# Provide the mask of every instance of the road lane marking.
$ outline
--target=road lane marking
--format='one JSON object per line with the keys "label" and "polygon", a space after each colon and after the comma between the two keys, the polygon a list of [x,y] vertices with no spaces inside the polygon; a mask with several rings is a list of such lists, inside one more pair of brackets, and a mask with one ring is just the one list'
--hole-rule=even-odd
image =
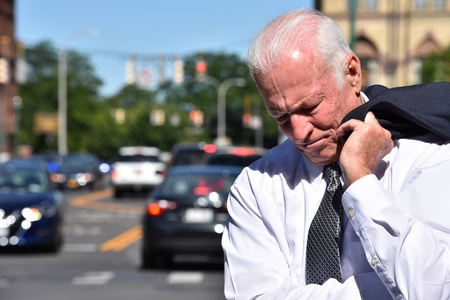
{"label": "road lane marking", "polygon": [[96,201],[107,198],[113,196],[113,189],[107,189],[77,197],[70,200],[70,205],[73,206],[80,207],[97,210],[119,212],[125,212],[140,215],[142,215],[144,211],[144,208],[135,206],[127,205],[112,203],[106,203],[96,202]]}
{"label": "road lane marking", "polygon": [[88,203],[102,199],[110,197],[114,194],[112,189],[106,189],[104,190],[103,190],[91,193],[71,199],[70,204],[73,206],[83,206],[87,204]]}
{"label": "road lane marking", "polygon": [[134,227],[119,235],[100,245],[100,251],[103,252],[111,251],[118,252],[129,246],[131,244],[141,239],[142,237],[142,225],[138,225]]}
{"label": "road lane marking", "polygon": [[83,206],[83,207],[91,209],[101,210],[106,211],[121,212],[125,212],[139,215],[143,214],[145,208],[134,206],[117,204],[113,203],[106,203],[92,202],[84,205]]}
{"label": "road lane marking", "polygon": [[106,284],[112,279],[115,277],[115,272],[111,271],[102,271],[100,272],[86,272],[81,276],[74,277],[72,280],[72,284],[75,285],[102,285]]}
{"label": "road lane marking", "polygon": [[202,272],[183,272],[177,271],[175,272],[171,272],[167,277],[167,282],[170,284],[198,284],[203,282],[204,278],[204,273]]}

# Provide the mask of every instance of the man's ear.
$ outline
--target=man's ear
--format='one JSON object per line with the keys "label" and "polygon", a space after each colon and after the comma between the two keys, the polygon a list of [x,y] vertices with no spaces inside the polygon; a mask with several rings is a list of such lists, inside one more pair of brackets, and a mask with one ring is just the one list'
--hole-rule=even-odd
{"label": "man's ear", "polygon": [[361,65],[358,57],[354,54],[348,54],[346,57],[345,62],[346,70],[345,74],[350,86],[354,89],[355,93],[359,94],[362,88],[362,80],[361,76],[362,74],[361,69]]}

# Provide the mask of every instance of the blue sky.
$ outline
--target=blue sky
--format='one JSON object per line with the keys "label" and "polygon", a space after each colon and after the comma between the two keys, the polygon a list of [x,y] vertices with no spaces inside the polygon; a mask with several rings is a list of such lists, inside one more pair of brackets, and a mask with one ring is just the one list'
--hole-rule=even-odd
{"label": "blue sky", "polygon": [[[220,1],[194,0],[190,1],[176,0],[129,0],[125,1],[107,0],[16,0],[16,38],[28,45],[32,45],[45,39],[52,41],[56,47],[67,47],[89,55],[97,74],[104,82],[100,92],[104,96],[110,96],[119,90],[125,82],[124,66],[130,55],[138,54],[138,68],[146,68],[157,71],[156,58],[160,55],[170,56],[175,55],[181,56],[202,51],[224,51],[228,53],[236,53],[245,57],[247,48],[253,36],[268,22],[275,17],[290,10],[303,7],[312,7],[312,0],[234,0]],[[85,33],[92,29],[100,30],[100,34],[95,38]],[[75,34],[76,38],[70,39]],[[169,71],[166,77],[170,77]]]}

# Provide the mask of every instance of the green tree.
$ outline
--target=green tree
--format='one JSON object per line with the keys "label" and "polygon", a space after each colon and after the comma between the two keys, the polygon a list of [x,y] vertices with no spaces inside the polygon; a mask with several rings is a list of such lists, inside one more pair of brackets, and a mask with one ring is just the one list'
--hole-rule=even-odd
{"label": "green tree", "polygon": [[[26,48],[26,57],[29,68],[28,82],[21,86],[21,94],[23,101],[23,110],[21,140],[33,147],[34,152],[51,151],[56,151],[57,139],[55,135],[41,135],[34,132],[33,121],[36,113],[56,113],[58,109],[58,53],[54,46],[47,40]],[[90,138],[86,133],[95,128],[97,114],[103,109],[98,93],[102,81],[95,75],[92,65],[86,56],[75,51],[69,51],[67,57],[68,68],[67,77],[68,84],[67,88],[68,108],[67,122],[68,130],[68,146],[69,152],[88,152],[90,146],[89,142]]]}
{"label": "green tree", "polygon": [[[235,54],[217,53],[205,53],[200,55],[195,54],[184,57],[185,69],[185,80],[181,85],[167,84],[160,89],[163,94],[166,103],[181,105],[186,110],[194,108],[200,109],[204,114],[204,118],[205,122],[204,126],[206,135],[212,140],[216,137],[217,125],[217,89],[212,85],[196,81],[196,64],[200,58],[206,62],[207,66],[207,75],[216,79],[220,83],[229,78],[244,78],[246,82],[245,87],[230,87],[226,95],[226,135],[232,139],[234,144],[253,144],[254,130],[244,127],[242,121],[242,117],[244,110],[244,96],[252,98],[251,113],[259,114],[263,119],[265,142],[265,147],[271,147],[277,145],[278,131],[276,123],[265,111],[264,104],[250,75],[245,61]],[[184,138],[192,140],[192,136],[186,135]]]}
{"label": "green tree", "polygon": [[422,75],[422,80],[424,83],[440,81],[450,81],[450,45],[448,47],[440,51],[435,52],[426,57],[423,62]]}

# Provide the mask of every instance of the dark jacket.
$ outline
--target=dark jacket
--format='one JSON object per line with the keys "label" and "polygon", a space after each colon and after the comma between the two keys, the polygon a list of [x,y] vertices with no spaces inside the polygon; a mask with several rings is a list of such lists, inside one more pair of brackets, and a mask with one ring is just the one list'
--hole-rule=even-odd
{"label": "dark jacket", "polygon": [[413,138],[431,132],[441,137],[445,140],[450,141],[450,82],[437,82],[435,83],[423,84],[389,89],[380,85],[369,86],[364,93],[368,96],[369,100],[368,102],[358,107],[345,116],[342,122],[343,123],[351,119],[358,119],[363,121],[368,111],[372,111],[382,126],[390,131],[393,139],[404,138]]}

